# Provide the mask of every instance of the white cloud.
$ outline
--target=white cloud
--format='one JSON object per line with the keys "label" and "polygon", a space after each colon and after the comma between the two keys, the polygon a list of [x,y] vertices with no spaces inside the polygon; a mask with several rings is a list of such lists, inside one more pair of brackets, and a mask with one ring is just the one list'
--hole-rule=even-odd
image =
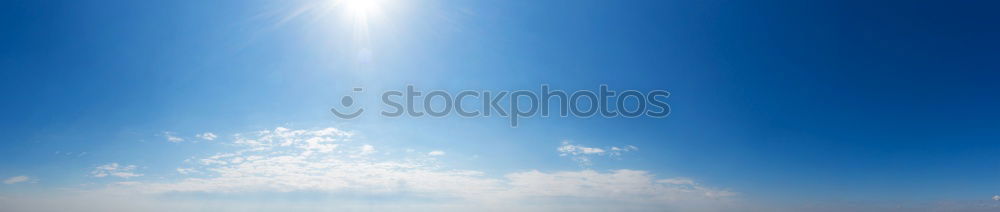
{"label": "white cloud", "polygon": [[[181,174],[200,172],[204,176],[183,178],[174,182],[116,185],[116,188],[155,194],[180,192],[215,193],[315,191],[334,192],[361,192],[365,195],[411,195],[431,197],[454,198],[471,203],[507,203],[516,204],[522,201],[535,201],[539,198],[566,199],[599,199],[604,201],[635,202],[646,204],[681,204],[688,200],[714,201],[735,195],[731,192],[704,187],[687,178],[660,179],[645,171],[623,169],[604,172],[591,170],[554,172],[530,171],[509,173],[500,177],[488,177],[484,172],[473,170],[456,170],[442,169],[435,160],[406,159],[402,160],[381,160],[355,156],[376,153],[375,147],[368,144],[354,146],[358,151],[346,153],[331,152],[321,153],[325,148],[317,148],[316,144],[331,145],[348,145],[354,134],[332,128],[316,130],[296,130],[280,128],[261,131],[248,135],[239,135],[233,143],[239,149],[194,160],[202,162],[200,166],[176,169]],[[606,155],[612,152],[633,151],[634,147],[603,149],[565,144],[560,149],[566,154],[589,155]],[[115,164],[110,164],[99,170],[131,171],[135,166],[122,167]],[[428,157],[444,155],[442,150],[427,152]],[[109,175],[115,172],[107,171],[94,174]]]}
{"label": "white cloud", "polygon": [[134,173],[134,171],[137,167],[134,165],[121,166],[117,163],[111,163],[96,167],[91,173],[93,177],[97,177],[101,178],[102,177],[113,176],[123,178],[128,178],[142,176],[144,175],[140,174]]}
{"label": "white cloud", "polygon": [[375,147],[371,145],[366,144],[361,146],[361,154],[368,154],[375,153]]}
{"label": "white cloud", "polygon": [[175,135],[175,133],[167,131],[166,131],[161,134],[167,139],[167,141],[175,143],[184,141],[184,139]]}
{"label": "white cloud", "polygon": [[579,155],[596,154],[600,154],[606,151],[600,148],[595,148],[578,145],[572,145],[567,141],[563,141],[561,146],[557,150],[562,154],[559,154],[563,156],[568,155]]}
{"label": "white cloud", "polygon": [[375,151],[374,147],[371,145],[366,144],[362,146],[361,146],[359,151],[359,155],[368,155],[374,153]]}
{"label": "white cloud", "polygon": [[602,156],[619,157],[623,152],[637,151],[639,148],[632,145],[627,145],[623,147],[617,147],[613,146],[608,148],[607,150],[601,148],[582,146],[584,145],[576,145],[572,144],[568,141],[563,141],[557,149],[559,156],[570,157],[581,165],[586,166],[591,164],[591,156]]}
{"label": "white cloud", "polygon": [[687,201],[707,198],[712,199],[732,196],[736,194],[728,191],[711,189],[699,186],[692,182],[682,184],[672,183],[670,179],[658,180],[652,175],[644,171],[623,169],[604,173],[591,170],[548,173],[536,171],[513,173],[506,176],[513,187],[512,190],[522,195],[530,197],[574,197],[591,198],[603,200],[615,200],[627,202],[658,202]]}
{"label": "white cloud", "polygon": [[210,141],[215,140],[218,136],[211,132],[204,132],[206,133],[198,134],[195,136],[199,138],[201,139]]}
{"label": "white cloud", "polygon": [[432,151],[427,154],[429,156],[441,156],[445,155],[445,152],[438,150],[434,150],[436,151]]}
{"label": "white cloud", "polygon": [[[171,209],[183,210],[184,204],[169,204],[157,195],[246,194],[293,194],[297,192],[318,192],[353,196],[390,197],[404,201],[379,203],[377,211],[415,211],[416,207],[423,211],[513,210],[518,211],[569,211],[664,210],[670,208],[680,211],[692,207],[714,207],[727,204],[735,193],[703,186],[687,178],[660,178],[646,171],[624,169],[603,171],[587,170],[551,172],[536,170],[491,174],[476,170],[442,168],[439,160],[417,155],[413,158],[394,159],[355,157],[358,153],[375,153],[375,147],[367,144],[351,144],[353,133],[330,128],[317,130],[294,130],[284,127],[236,136],[231,143],[235,150],[191,159],[194,164],[176,170],[179,178],[169,180],[116,182],[99,189],[80,192],[94,194],[82,196],[122,196],[131,200],[147,196],[152,205],[136,206],[140,209],[153,209],[167,211]],[[136,167],[113,163],[97,167],[92,174],[96,177],[115,176],[126,178],[142,175],[133,173]],[[346,204],[317,204],[315,210],[359,210]],[[338,145],[354,151],[332,151],[323,153],[313,144]],[[407,200],[433,200],[433,204],[406,205],[414,202]],[[373,210],[369,201],[360,205],[362,210]],[[432,151],[426,155],[443,155],[444,151]],[[307,207],[297,202],[293,208]],[[122,206],[119,211],[134,208]]]}
{"label": "white cloud", "polygon": [[686,178],[679,177],[677,178],[672,178],[659,180],[656,182],[669,184],[684,185],[693,185],[695,184],[693,180]]}
{"label": "white cloud", "polygon": [[13,176],[15,177],[11,177],[3,181],[4,184],[15,184],[19,183],[28,182],[32,179],[31,178],[27,176]]}
{"label": "white cloud", "polygon": [[186,175],[194,173],[198,173],[198,171],[191,168],[177,168],[176,171],[181,174],[184,175]]}
{"label": "white cloud", "polygon": [[1000,201],[1000,195],[996,195],[991,198],[996,201]]}
{"label": "white cloud", "polygon": [[627,146],[619,147],[610,147],[610,151],[611,150],[609,154],[613,156],[619,156],[624,152],[637,151],[639,150],[638,147],[631,145],[625,145]]}

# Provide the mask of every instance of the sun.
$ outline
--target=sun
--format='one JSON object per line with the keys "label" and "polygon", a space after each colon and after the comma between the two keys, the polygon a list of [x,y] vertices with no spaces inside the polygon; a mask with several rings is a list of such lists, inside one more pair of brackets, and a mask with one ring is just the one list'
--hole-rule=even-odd
{"label": "sun", "polygon": [[339,2],[347,12],[356,16],[364,16],[366,17],[378,12],[380,8],[380,4],[378,0],[339,0]]}
{"label": "sun", "polygon": [[356,54],[355,60],[360,64],[366,64],[371,62],[373,57],[372,40],[370,25],[371,20],[381,15],[381,0],[333,0],[338,2],[339,6],[344,10],[344,13],[351,22],[353,37],[353,44]]}

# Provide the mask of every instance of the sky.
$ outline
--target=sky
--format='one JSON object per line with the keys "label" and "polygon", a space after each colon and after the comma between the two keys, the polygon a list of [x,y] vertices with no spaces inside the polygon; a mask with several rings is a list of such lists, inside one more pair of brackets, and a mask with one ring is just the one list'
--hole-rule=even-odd
{"label": "sky", "polygon": [[[998,4],[984,1],[608,1],[314,0],[126,1],[3,0],[0,4],[0,129],[0,211],[508,211],[1000,211],[1000,87]],[[538,91],[541,85],[564,91],[597,91],[602,84],[618,91],[668,91],[669,117],[526,117],[514,128],[506,117],[408,117],[381,117],[380,93],[412,86],[421,91]],[[346,106],[367,110],[359,119],[341,119],[330,112]]]}

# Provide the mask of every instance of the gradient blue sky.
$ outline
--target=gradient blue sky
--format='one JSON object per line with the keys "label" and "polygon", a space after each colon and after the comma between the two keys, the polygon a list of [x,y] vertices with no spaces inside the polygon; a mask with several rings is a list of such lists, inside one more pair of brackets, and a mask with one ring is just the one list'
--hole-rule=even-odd
{"label": "gradient blue sky", "polygon": [[[323,1],[125,1],[35,1],[7,0],[0,3],[0,114],[0,178],[27,176],[27,181],[0,185],[0,198],[30,198],[75,190],[94,190],[117,181],[174,182],[184,179],[175,169],[188,166],[185,159],[206,157],[233,149],[234,134],[282,128],[315,130],[329,127],[356,132],[353,143],[373,145],[386,161],[404,160],[403,152],[446,152],[433,162],[444,169],[483,171],[488,178],[535,170],[545,173],[584,171],[642,170],[659,178],[685,177],[711,188],[734,192],[735,208],[881,210],[894,207],[996,211],[1000,205],[990,197],[1000,194],[1000,97],[998,5],[984,1],[538,1],[379,1],[378,13],[369,14],[366,39],[357,39],[358,28],[343,8],[302,10]],[[409,84],[423,90],[537,90],[541,83],[563,90],[595,90],[601,83],[620,90],[669,90],[672,113],[668,118],[529,118],[513,129],[501,118],[385,118],[337,119],[328,111],[356,86],[370,90],[403,89]],[[614,155],[587,155],[590,165],[556,151],[564,143],[606,149],[634,145],[640,150]],[[143,176],[126,178],[95,177],[95,167],[113,163],[137,166],[131,171]],[[358,62],[358,49],[369,49],[373,55],[370,62]],[[219,136],[211,142],[195,136],[207,131]],[[172,135],[185,141],[169,142]],[[366,97],[375,103],[373,91]]]}

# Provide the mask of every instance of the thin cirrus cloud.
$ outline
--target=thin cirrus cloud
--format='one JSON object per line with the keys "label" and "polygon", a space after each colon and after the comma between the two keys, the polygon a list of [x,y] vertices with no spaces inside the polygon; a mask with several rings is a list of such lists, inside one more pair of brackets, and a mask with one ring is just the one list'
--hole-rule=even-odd
{"label": "thin cirrus cloud", "polygon": [[195,136],[203,140],[211,141],[215,140],[218,136],[215,134],[211,132],[204,132],[206,133],[198,134]]}
{"label": "thin cirrus cloud", "polygon": [[[695,208],[714,207],[731,203],[737,194],[727,190],[708,187],[686,178],[660,178],[646,171],[625,169],[601,171],[585,169],[581,170],[549,172],[530,169],[498,175],[492,175],[476,170],[442,168],[441,161],[432,157],[443,155],[444,151],[432,151],[425,155],[410,155],[417,158],[385,159],[371,155],[377,147],[367,144],[356,144],[353,138],[355,133],[334,128],[299,130],[279,127],[274,129],[236,135],[234,140],[225,144],[233,146],[232,151],[192,159],[182,168],[175,168],[179,174],[173,180],[139,181],[126,181],[111,183],[100,189],[86,191],[98,196],[149,197],[149,207],[160,210],[179,209],[180,205],[171,204],[155,197],[162,195],[235,195],[268,193],[287,194],[302,193],[322,193],[355,196],[390,197],[407,201],[380,203],[381,209],[390,210],[408,207],[413,202],[430,201],[434,204],[419,204],[431,211],[487,209],[538,210],[613,210],[625,208],[580,208],[580,201],[591,202],[600,207],[627,205],[637,210],[658,210],[664,208]],[[123,178],[143,176],[133,172],[137,167],[112,163],[97,167],[92,174],[96,177],[115,176]],[[601,152],[594,148],[575,146],[574,150],[586,155]],[[620,150],[600,150],[606,153]],[[573,153],[560,151],[561,155]]]}
{"label": "thin cirrus cloud", "polygon": [[184,139],[180,137],[176,136],[175,132],[165,131],[163,133],[162,131],[162,136],[164,136],[167,140],[169,142],[176,143],[184,141]]}
{"label": "thin cirrus cloud", "polygon": [[111,163],[103,165],[93,168],[95,169],[91,172],[91,176],[101,178],[110,176],[122,178],[129,178],[143,176],[143,174],[139,174],[134,172],[137,167],[134,165],[120,165],[117,163]]}
{"label": "thin cirrus cloud", "polygon": [[436,150],[434,151],[432,151],[427,154],[429,156],[441,156],[445,155],[445,152],[444,151]]}
{"label": "thin cirrus cloud", "polygon": [[571,158],[582,166],[587,166],[592,164],[592,156],[601,156],[616,157],[621,156],[624,152],[638,151],[638,147],[631,145],[626,145],[622,147],[618,147],[614,146],[607,148],[590,147],[586,146],[573,144],[569,141],[563,141],[557,149],[560,156]]}
{"label": "thin cirrus cloud", "polygon": [[21,175],[23,176],[16,176],[8,178],[3,181],[4,184],[8,184],[8,185],[21,183],[28,182],[32,180],[30,177]]}

